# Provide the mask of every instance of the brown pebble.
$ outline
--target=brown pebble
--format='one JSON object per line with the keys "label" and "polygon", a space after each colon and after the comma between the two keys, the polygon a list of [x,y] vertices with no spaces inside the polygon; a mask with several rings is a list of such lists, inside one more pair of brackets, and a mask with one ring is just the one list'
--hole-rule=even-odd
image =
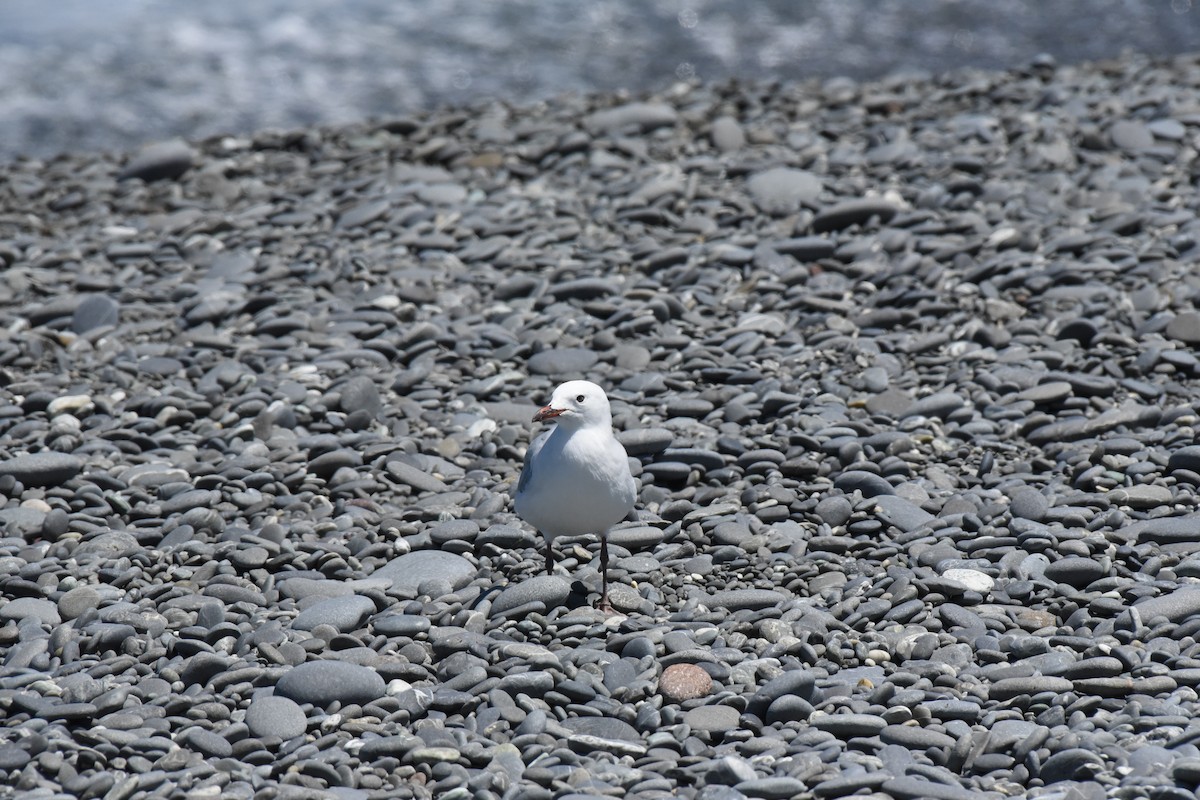
{"label": "brown pebble", "polygon": [[686,700],[706,696],[712,691],[713,682],[709,674],[699,667],[693,664],[676,664],[668,667],[663,671],[659,683],[659,691],[667,701],[678,703]]}

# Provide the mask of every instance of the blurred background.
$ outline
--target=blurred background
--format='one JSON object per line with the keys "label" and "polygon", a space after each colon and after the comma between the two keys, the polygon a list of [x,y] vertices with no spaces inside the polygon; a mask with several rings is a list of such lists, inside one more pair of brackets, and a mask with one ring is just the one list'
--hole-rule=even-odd
{"label": "blurred background", "polygon": [[1200,0],[646,0],[202,0],[0,0],[0,160],[86,150],[128,150],[148,141],[399,116],[435,106],[494,98],[521,104],[567,93],[624,88],[636,93],[664,88],[679,79],[800,79],[841,75],[867,79],[898,71],[1019,67],[1045,52],[1062,64],[1115,57],[1130,51],[1161,57],[1200,49]]}

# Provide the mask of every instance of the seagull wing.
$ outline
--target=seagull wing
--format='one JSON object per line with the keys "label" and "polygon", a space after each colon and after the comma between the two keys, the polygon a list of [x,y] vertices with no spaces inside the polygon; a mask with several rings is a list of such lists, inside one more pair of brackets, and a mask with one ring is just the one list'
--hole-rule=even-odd
{"label": "seagull wing", "polygon": [[527,450],[518,483],[517,490],[518,494],[524,492],[533,476],[534,470],[533,464],[549,436],[552,431],[547,431],[535,438],[531,443]]}

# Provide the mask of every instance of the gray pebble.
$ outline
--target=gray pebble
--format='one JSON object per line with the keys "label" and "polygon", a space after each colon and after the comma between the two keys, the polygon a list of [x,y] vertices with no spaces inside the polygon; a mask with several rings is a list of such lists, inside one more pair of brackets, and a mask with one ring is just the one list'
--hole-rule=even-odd
{"label": "gray pebble", "polygon": [[[550,376],[564,380],[585,374],[598,362],[598,356],[593,351],[582,348],[564,348],[545,350],[529,357],[526,366],[531,373]],[[529,412],[531,419],[536,407]]]}
{"label": "gray pebble", "polygon": [[735,589],[716,592],[709,597],[707,603],[710,607],[736,611],[746,609],[759,609],[778,606],[785,602],[787,598],[783,593],[775,590],[761,589]]}
{"label": "gray pebble", "polygon": [[748,179],[746,185],[747,190],[757,206],[765,213],[780,216],[796,212],[802,206],[814,204],[823,187],[820,178],[808,171],[784,167],[776,167],[755,174]]}
{"label": "gray pebble", "polygon": [[563,605],[570,593],[570,584],[558,575],[539,575],[509,586],[500,593],[492,603],[491,612],[493,616],[502,616],[515,609],[534,602],[540,602],[548,609],[553,609]]}
{"label": "gray pebble", "polygon": [[247,708],[244,720],[252,735],[260,738],[273,736],[285,741],[303,735],[307,728],[307,720],[303,711],[296,701],[280,695],[260,695],[255,697]]}
{"label": "gray pebble", "polygon": [[118,180],[138,178],[148,182],[178,179],[191,168],[197,159],[197,154],[191,147],[181,140],[176,139],[148,145],[144,148],[124,166],[117,176]]}
{"label": "gray pebble", "polygon": [[390,581],[394,589],[405,588],[415,590],[425,580],[435,578],[446,580],[454,590],[467,584],[476,575],[476,567],[464,557],[451,553],[425,550],[412,552],[398,557],[371,573],[371,577]]}
{"label": "gray pebble", "polygon": [[696,707],[684,714],[683,721],[695,731],[717,734],[723,733],[735,729],[738,725],[740,715],[737,709],[728,706],[712,705]]}
{"label": "gray pebble", "polygon": [[44,487],[61,485],[75,477],[83,469],[83,462],[76,456],[60,453],[43,452],[21,455],[0,462],[0,476],[9,475],[26,486]]}
{"label": "gray pebble", "polygon": [[356,630],[362,626],[367,617],[377,611],[374,602],[369,598],[356,595],[324,599],[308,606],[292,620],[291,627],[296,630],[312,631],[317,625],[328,625],[340,632],[345,633]]}
{"label": "gray pebble", "polygon": [[384,679],[374,670],[368,667],[337,660],[319,660],[307,662],[291,668],[278,679],[275,689],[277,695],[290,699],[300,704],[309,703],[315,706],[324,707],[335,701],[345,704],[352,703],[364,704],[385,696]]}
{"label": "gray pebble", "polygon": [[95,294],[85,297],[79,304],[72,315],[71,324],[71,330],[76,333],[83,334],[98,328],[117,325],[119,317],[119,303],[108,295]]}

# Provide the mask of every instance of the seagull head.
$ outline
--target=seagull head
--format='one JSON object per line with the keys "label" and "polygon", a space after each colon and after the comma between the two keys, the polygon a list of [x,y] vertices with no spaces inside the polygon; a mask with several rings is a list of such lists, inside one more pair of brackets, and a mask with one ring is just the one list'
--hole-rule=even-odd
{"label": "seagull head", "polygon": [[610,403],[603,389],[596,384],[588,381],[569,381],[558,386],[554,392],[549,403],[538,411],[532,419],[536,422],[555,420],[561,425],[577,428],[596,426],[606,426],[611,428],[612,422]]}

